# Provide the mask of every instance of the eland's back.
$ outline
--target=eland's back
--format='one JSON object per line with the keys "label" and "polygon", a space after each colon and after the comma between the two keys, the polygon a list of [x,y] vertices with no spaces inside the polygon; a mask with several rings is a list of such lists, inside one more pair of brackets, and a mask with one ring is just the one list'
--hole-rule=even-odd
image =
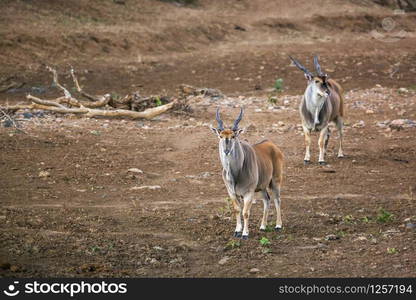
{"label": "eland's back", "polygon": [[256,154],[258,167],[258,172],[259,176],[256,191],[264,190],[269,187],[271,188],[272,181],[280,185],[282,183],[283,169],[283,163],[284,159],[282,151],[272,142],[268,140],[261,141],[263,142],[252,145],[252,147]]}

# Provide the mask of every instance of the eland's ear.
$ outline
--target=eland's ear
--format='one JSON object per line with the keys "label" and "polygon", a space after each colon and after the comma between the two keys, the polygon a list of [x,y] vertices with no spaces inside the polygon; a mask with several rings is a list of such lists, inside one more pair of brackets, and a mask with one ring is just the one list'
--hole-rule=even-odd
{"label": "eland's ear", "polygon": [[220,133],[220,130],[216,128],[211,125],[210,124],[210,128],[218,137]]}
{"label": "eland's ear", "polygon": [[234,131],[235,135],[235,137],[237,137],[244,132],[245,132],[245,128],[238,128],[238,129]]}

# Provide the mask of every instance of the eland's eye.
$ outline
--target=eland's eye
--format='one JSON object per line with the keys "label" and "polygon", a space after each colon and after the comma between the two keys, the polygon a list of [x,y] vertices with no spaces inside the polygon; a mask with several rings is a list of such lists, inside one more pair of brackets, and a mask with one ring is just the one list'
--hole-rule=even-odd
{"label": "eland's eye", "polygon": [[317,84],[321,82],[319,80],[315,80],[315,84],[316,82]]}

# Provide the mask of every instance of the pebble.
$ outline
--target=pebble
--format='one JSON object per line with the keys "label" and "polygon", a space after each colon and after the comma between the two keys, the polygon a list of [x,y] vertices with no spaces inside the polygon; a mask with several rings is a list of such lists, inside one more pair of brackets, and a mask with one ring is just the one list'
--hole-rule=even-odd
{"label": "pebble", "polygon": [[252,268],[248,271],[253,274],[255,273],[259,273],[261,271],[257,268]]}
{"label": "pebble", "polygon": [[352,125],[352,128],[361,128],[365,127],[365,122],[362,120],[360,121],[359,122]]}
{"label": "pebble", "polygon": [[38,176],[42,178],[45,178],[50,176],[50,173],[47,171],[40,171]]}
{"label": "pebble", "polygon": [[416,223],[407,223],[406,225],[406,229],[416,229]]}
{"label": "pebble", "polygon": [[230,258],[226,256],[222,258],[218,263],[218,264],[223,265],[227,263]]}
{"label": "pebble", "polygon": [[131,187],[130,190],[141,190],[145,189],[154,190],[161,189],[161,186],[157,185],[153,185],[155,186],[149,186]]}
{"label": "pebble", "polygon": [[130,172],[138,174],[143,174],[143,171],[137,168],[132,168],[128,169],[128,172]]}
{"label": "pebble", "polygon": [[335,240],[339,239],[339,237],[333,234],[329,234],[331,235],[327,235],[325,238],[325,240],[331,241],[329,240]]}

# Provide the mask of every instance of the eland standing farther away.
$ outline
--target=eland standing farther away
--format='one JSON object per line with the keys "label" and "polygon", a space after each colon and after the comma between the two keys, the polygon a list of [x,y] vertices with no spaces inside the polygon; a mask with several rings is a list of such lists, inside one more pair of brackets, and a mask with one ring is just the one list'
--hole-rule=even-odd
{"label": "eland standing farther away", "polygon": [[303,71],[308,82],[308,84],[304,94],[299,108],[302,121],[302,125],[305,136],[306,153],[304,159],[305,164],[310,163],[310,147],[311,139],[310,135],[312,130],[320,132],[318,144],[319,146],[319,164],[325,165],[325,153],[328,144],[330,133],[328,126],[330,122],[334,122],[337,128],[339,135],[339,143],[338,158],[344,157],[342,146],[343,142],[343,91],[340,85],[332,79],[328,79],[328,75],[323,73],[319,64],[317,56],[314,57],[314,65],[317,73],[316,77],[296,60],[289,56],[292,61],[299,69]]}
{"label": "eland standing farther away", "polygon": [[[280,194],[283,172],[283,155],[279,148],[270,141],[266,140],[253,145],[239,139],[240,134],[245,130],[237,127],[243,116],[243,109],[241,109],[239,116],[234,122],[233,127],[229,129],[225,129],[219,114],[219,107],[216,113],[216,119],[218,123],[218,128],[210,127],[217,135],[219,139],[219,153],[221,162],[223,169],[223,179],[232,202],[236,213],[236,226],[234,236],[247,239],[249,234],[249,229],[248,222],[252,203],[254,199],[254,192],[262,192],[264,207],[260,230],[266,230],[268,213],[270,206],[270,197],[267,189],[271,190],[273,199],[276,207],[276,223],[275,230],[281,230],[282,224],[280,206],[281,205]],[[244,226],[242,226],[241,219],[241,213],[243,214]]]}

